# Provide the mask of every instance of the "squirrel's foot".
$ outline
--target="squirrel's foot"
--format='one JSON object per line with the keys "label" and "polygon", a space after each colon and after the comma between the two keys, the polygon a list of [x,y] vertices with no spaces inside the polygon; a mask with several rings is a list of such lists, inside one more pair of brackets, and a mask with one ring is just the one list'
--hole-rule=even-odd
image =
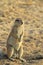
{"label": "squirrel's foot", "polygon": [[22,62],[26,62],[26,60],[22,58],[19,58]]}
{"label": "squirrel's foot", "polygon": [[13,58],[7,58],[10,60],[14,62],[15,59]]}

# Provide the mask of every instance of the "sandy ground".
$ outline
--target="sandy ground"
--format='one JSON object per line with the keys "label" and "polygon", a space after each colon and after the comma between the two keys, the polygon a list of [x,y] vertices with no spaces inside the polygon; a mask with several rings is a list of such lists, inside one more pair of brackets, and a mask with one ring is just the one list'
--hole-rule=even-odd
{"label": "sandy ground", "polygon": [[[15,59],[15,61],[13,62],[7,59],[2,58],[1,60],[0,58],[0,65],[43,65],[43,4],[43,0],[16,0],[18,1],[14,0],[0,0],[0,44],[1,48],[0,49],[6,47],[6,45],[7,39],[9,35],[13,25],[16,18],[21,18],[23,20],[24,26],[24,44],[23,42],[24,48],[24,54],[23,57],[28,61],[25,63],[23,63],[19,60]],[[40,60],[41,58],[42,60]]]}

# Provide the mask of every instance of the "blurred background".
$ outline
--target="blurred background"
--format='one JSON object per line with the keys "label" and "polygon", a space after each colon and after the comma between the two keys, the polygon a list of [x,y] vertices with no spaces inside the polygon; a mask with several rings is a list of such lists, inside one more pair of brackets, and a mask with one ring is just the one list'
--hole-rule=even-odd
{"label": "blurred background", "polygon": [[0,47],[4,48],[5,46],[6,48],[7,40],[7,39],[9,35],[13,25],[14,25],[15,19],[17,18],[21,18],[24,24],[24,44],[23,42],[24,49],[24,53],[23,57],[26,57],[27,60],[32,59],[36,59],[43,58],[43,0],[0,0]]}

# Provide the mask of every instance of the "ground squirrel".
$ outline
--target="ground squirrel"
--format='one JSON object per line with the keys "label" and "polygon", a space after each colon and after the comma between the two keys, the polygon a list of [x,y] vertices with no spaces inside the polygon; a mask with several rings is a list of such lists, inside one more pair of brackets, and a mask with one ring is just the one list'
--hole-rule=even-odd
{"label": "ground squirrel", "polygon": [[24,27],[23,29],[23,23],[21,19],[19,18],[17,18],[14,23],[14,25],[8,38],[7,43],[7,55],[9,59],[14,60],[14,58],[17,58],[21,60],[21,61],[25,61],[26,60],[22,58],[23,52],[23,44],[22,46],[23,40],[23,31]]}

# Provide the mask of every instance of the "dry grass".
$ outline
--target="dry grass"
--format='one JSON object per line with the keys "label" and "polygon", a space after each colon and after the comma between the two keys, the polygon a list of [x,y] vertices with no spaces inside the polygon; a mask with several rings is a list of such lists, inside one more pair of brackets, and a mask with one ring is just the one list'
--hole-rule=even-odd
{"label": "dry grass", "polygon": [[[14,0],[0,0],[0,46],[4,47],[2,46],[4,45],[5,47],[7,39],[9,34],[10,34],[11,29],[16,18],[18,18],[18,17],[22,19],[24,23],[24,45],[23,43],[24,47],[24,53],[23,57],[25,58],[25,56],[28,62],[29,59],[38,59],[36,58],[40,59],[38,58],[43,58],[43,1],[41,0],[32,0],[34,1],[30,0],[16,0],[18,1]],[[6,60],[2,59],[1,61],[0,59],[0,65],[2,64],[3,65],[15,65],[13,64],[18,65],[41,65],[39,64],[43,65],[43,60],[37,60],[39,61],[35,60],[33,61],[31,60],[30,63],[26,64],[25,63],[21,63],[19,60],[15,60],[15,62],[8,61],[6,58]],[[36,61],[36,64],[35,62]]]}

